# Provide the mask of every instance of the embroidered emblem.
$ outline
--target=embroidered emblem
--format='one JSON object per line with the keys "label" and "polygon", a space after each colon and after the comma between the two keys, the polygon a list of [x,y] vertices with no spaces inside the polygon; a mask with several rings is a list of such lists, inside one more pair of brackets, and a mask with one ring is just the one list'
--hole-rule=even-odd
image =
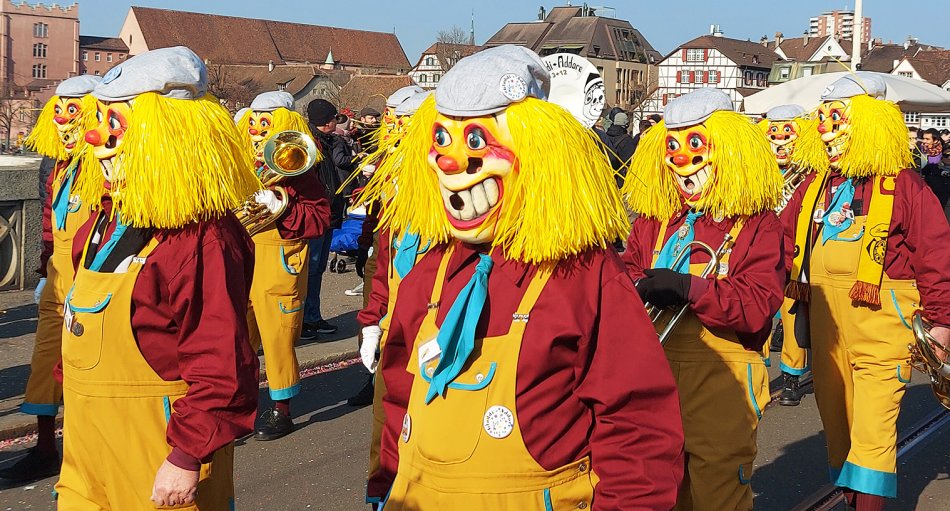
{"label": "embroidered emblem", "polygon": [[514,427],[514,416],[511,410],[504,406],[496,405],[489,408],[484,415],[483,425],[486,432],[492,437],[498,439],[503,439],[510,435]]}
{"label": "embroidered emblem", "polygon": [[517,313],[513,314],[513,322],[522,322],[527,323],[529,319],[529,314],[520,314]]}

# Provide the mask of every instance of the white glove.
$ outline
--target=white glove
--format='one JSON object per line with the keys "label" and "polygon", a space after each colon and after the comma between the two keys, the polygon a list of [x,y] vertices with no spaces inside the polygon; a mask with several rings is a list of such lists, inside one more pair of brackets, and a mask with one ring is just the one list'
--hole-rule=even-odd
{"label": "white glove", "polygon": [[368,165],[364,165],[361,169],[362,175],[368,178],[372,176],[375,172],[377,167],[373,164],[366,164]]}
{"label": "white glove", "polygon": [[281,201],[279,200],[274,192],[270,190],[262,190],[255,193],[254,198],[256,202],[265,206],[272,213],[276,213],[280,208]]}
{"label": "white glove", "polygon": [[35,289],[34,294],[34,302],[39,305],[42,292],[47,282],[47,278],[41,278],[38,283]]}
{"label": "white glove", "polygon": [[367,369],[373,374],[376,370],[378,361],[376,355],[382,333],[381,328],[377,325],[372,325],[362,328],[362,343],[360,347],[360,353],[362,362]]}

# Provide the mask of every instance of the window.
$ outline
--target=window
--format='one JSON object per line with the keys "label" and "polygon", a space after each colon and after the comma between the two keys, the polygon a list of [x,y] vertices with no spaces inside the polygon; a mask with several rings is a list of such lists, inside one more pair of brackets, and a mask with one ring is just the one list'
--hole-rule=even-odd
{"label": "window", "polygon": [[940,128],[947,128],[950,124],[950,118],[946,117],[933,117],[932,122],[933,127]]}
{"label": "window", "polygon": [[705,49],[700,49],[693,48],[685,50],[685,60],[688,62],[701,62],[705,61],[706,51]]}
{"label": "window", "polygon": [[48,37],[48,25],[44,23],[35,23],[33,26],[33,33],[34,37],[43,38]]}
{"label": "window", "polygon": [[101,56],[99,52],[95,52],[94,56],[94,60],[97,62],[101,61]]}
{"label": "window", "polygon": [[690,83],[690,71],[678,71],[677,74],[678,75],[677,80],[680,84],[686,84]]}
{"label": "window", "polygon": [[47,51],[48,45],[41,43],[37,43],[33,45],[33,54],[34,58],[47,58]]}
{"label": "window", "polygon": [[900,71],[902,72],[898,72],[898,75],[902,77],[912,78],[913,77],[913,73],[912,72]]}
{"label": "window", "polygon": [[785,80],[787,80],[790,76],[790,67],[783,67],[781,68],[780,69],[780,79]]}
{"label": "window", "polygon": [[112,53],[107,53],[106,61],[108,62],[112,62],[113,61],[113,57]]}
{"label": "window", "polygon": [[709,78],[708,83],[719,83],[721,78],[721,74],[720,71],[715,71],[715,70],[709,72]]}
{"label": "window", "polygon": [[433,66],[435,65],[435,61],[434,57],[426,57],[425,61],[425,65],[428,66]]}
{"label": "window", "polygon": [[439,82],[440,78],[441,75],[436,73],[436,74],[433,75],[433,82]]}
{"label": "window", "polygon": [[101,75],[100,74],[100,70],[95,70],[94,74],[97,76]]}
{"label": "window", "polygon": [[919,123],[920,118],[919,113],[915,112],[905,112],[904,116],[905,124],[915,124]]}
{"label": "window", "polygon": [[84,61],[88,61],[88,51],[85,51],[85,49],[82,53],[82,60]]}
{"label": "window", "polygon": [[428,82],[428,76],[425,74],[421,74],[419,80],[420,83],[424,83]]}
{"label": "window", "polygon": [[119,54],[119,58],[120,60],[124,60],[126,58],[126,54]]}
{"label": "window", "polygon": [[44,64],[34,64],[32,67],[32,77],[36,79],[39,78],[45,79],[47,76],[47,66]]}
{"label": "window", "polygon": [[812,67],[804,67],[802,70],[802,75],[803,77],[812,76],[814,71]]}

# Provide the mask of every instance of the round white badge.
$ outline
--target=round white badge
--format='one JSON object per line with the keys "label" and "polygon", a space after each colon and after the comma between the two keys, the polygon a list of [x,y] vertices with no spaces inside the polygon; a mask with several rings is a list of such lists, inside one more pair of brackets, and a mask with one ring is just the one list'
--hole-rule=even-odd
{"label": "round white badge", "polygon": [[511,434],[514,427],[514,416],[511,410],[506,407],[500,405],[496,405],[489,408],[484,415],[483,425],[486,432],[492,437],[498,439],[504,438]]}
{"label": "round white badge", "polygon": [[404,443],[408,442],[411,432],[411,420],[410,416],[407,412],[404,416],[401,434],[401,438]]}
{"label": "round white badge", "polygon": [[823,91],[821,95],[822,98],[826,98],[831,95],[834,91],[835,90],[835,86],[833,84],[829,84]]}
{"label": "round white badge", "polygon": [[527,96],[528,86],[524,79],[513,73],[509,73],[502,76],[500,84],[500,90],[505,97],[513,101],[518,101],[522,100]]}

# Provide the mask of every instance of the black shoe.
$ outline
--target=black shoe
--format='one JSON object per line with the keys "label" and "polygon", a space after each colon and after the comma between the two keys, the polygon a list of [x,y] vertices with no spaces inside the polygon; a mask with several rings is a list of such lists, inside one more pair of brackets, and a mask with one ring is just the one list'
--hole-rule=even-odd
{"label": "black shoe", "polygon": [[21,483],[43,479],[59,474],[62,462],[58,452],[48,453],[41,451],[35,447],[30,449],[26,456],[13,465],[4,469],[0,470],[0,478],[16,483]]}
{"label": "black shoe", "polygon": [[802,394],[800,387],[800,380],[799,376],[786,373],[782,373],[784,386],[778,403],[782,406],[797,406],[801,403]]}
{"label": "black shoe", "polygon": [[310,323],[304,323],[301,332],[300,336],[300,340],[309,340],[316,339],[319,334],[315,330]]}
{"label": "black shoe", "polygon": [[264,412],[261,417],[265,422],[258,428],[254,437],[255,440],[264,441],[274,440],[287,435],[293,431],[294,427],[293,423],[290,417],[283,414],[276,409],[272,408]]}
{"label": "black shoe", "polygon": [[775,328],[772,334],[771,341],[771,351],[776,352],[780,352],[782,349],[784,338],[784,333],[783,322],[780,321]]}
{"label": "black shoe", "polygon": [[312,332],[316,334],[332,334],[337,332],[338,327],[322,319],[312,323],[304,323],[304,329],[308,329]]}
{"label": "black shoe", "polygon": [[349,406],[366,406],[372,404],[374,399],[374,385],[373,380],[371,377],[361,390],[346,401]]}

